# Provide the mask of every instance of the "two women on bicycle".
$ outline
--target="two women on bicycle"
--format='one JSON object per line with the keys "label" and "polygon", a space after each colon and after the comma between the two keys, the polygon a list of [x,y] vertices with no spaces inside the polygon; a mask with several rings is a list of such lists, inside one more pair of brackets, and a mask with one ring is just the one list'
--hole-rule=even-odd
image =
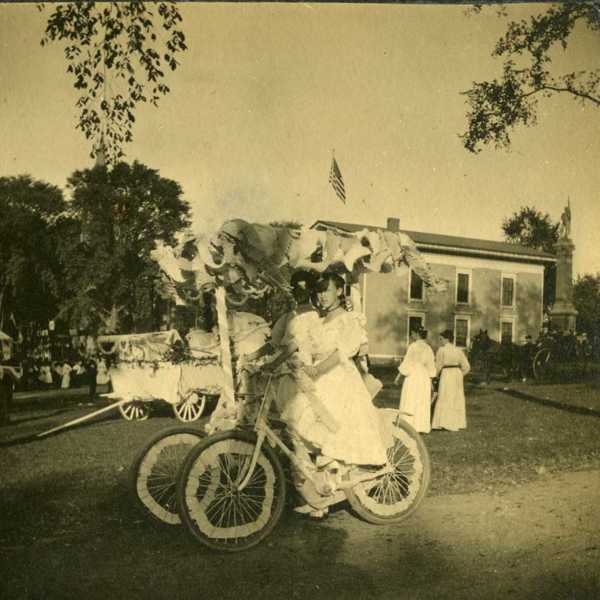
{"label": "two women on bicycle", "polygon": [[327,497],[333,493],[350,465],[383,465],[386,461],[386,449],[382,440],[377,413],[367,389],[353,359],[366,341],[366,333],[354,313],[345,310],[343,299],[344,279],[335,273],[325,273],[318,278],[309,272],[300,271],[293,276],[291,282],[295,307],[274,325],[271,344],[282,352],[293,354],[280,370],[277,387],[277,405],[292,439],[296,456],[307,468],[320,471],[322,486],[304,479],[299,472],[295,471],[295,483],[307,503],[297,510],[315,517],[324,516]]}

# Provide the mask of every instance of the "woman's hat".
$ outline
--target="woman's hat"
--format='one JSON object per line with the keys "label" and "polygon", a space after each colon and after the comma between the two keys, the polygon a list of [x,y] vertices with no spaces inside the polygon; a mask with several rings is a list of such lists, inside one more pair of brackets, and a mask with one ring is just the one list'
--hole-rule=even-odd
{"label": "woman's hat", "polygon": [[454,341],[453,340],[454,335],[452,330],[448,329],[446,329],[439,335],[442,337],[450,341]]}
{"label": "woman's hat", "polygon": [[317,279],[317,275],[313,272],[305,270],[297,270],[291,277],[290,281],[292,288],[301,288],[308,291],[312,291],[314,289]]}

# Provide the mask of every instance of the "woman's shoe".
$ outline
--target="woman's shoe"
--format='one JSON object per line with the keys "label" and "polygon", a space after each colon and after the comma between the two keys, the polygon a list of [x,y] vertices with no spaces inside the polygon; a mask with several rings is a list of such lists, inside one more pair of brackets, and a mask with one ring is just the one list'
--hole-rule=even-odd
{"label": "woman's shoe", "polygon": [[293,509],[295,513],[302,514],[309,514],[315,510],[312,506],[308,504],[304,504],[296,507]]}

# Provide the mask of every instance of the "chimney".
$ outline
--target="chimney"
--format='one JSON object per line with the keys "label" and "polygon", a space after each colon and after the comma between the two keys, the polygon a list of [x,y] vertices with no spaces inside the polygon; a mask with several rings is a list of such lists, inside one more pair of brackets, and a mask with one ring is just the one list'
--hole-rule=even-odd
{"label": "chimney", "polygon": [[394,232],[398,232],[400,229],[400,219],[398,218],[392,217],[388,217],[387,220],[387,229]]}

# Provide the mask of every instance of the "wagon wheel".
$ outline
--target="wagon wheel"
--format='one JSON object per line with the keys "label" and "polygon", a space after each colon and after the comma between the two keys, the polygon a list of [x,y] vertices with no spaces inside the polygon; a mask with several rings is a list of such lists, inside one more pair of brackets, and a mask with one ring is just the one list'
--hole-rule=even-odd
{"label": "wagon wheel", "polygon": [[545,379],[550,375],[552,368],[551,350],[547,348],[541,348],[535,355],[533,361],[533,372],[535,380],[541,380]]}
{"label": "wagon wheel", "polygon": [[168,525],[180,525],[181,521],[177,511],[175,488],[179,469],[188,453],[205,435],[201,430],[183,426],[165,429],[149,440],[136,457],[132,465],[130,474],[131,488],[138,505],[148,517]]}
{"label": "wagon wheel", "polygon": [[179,420],[185,422],[192,422],[198,420],[202,414],[204,410],[206,402],[206,395],[197,393],[194,392],[182,401],[174,405],[173,406],[174,413]]}
{"label": "wagon wheel", "polygon": [[119,410],[124,419],[131,421],[139,421],[148,419],[150,411],[147,403],[137,400],[136,400],[119,405]]}

